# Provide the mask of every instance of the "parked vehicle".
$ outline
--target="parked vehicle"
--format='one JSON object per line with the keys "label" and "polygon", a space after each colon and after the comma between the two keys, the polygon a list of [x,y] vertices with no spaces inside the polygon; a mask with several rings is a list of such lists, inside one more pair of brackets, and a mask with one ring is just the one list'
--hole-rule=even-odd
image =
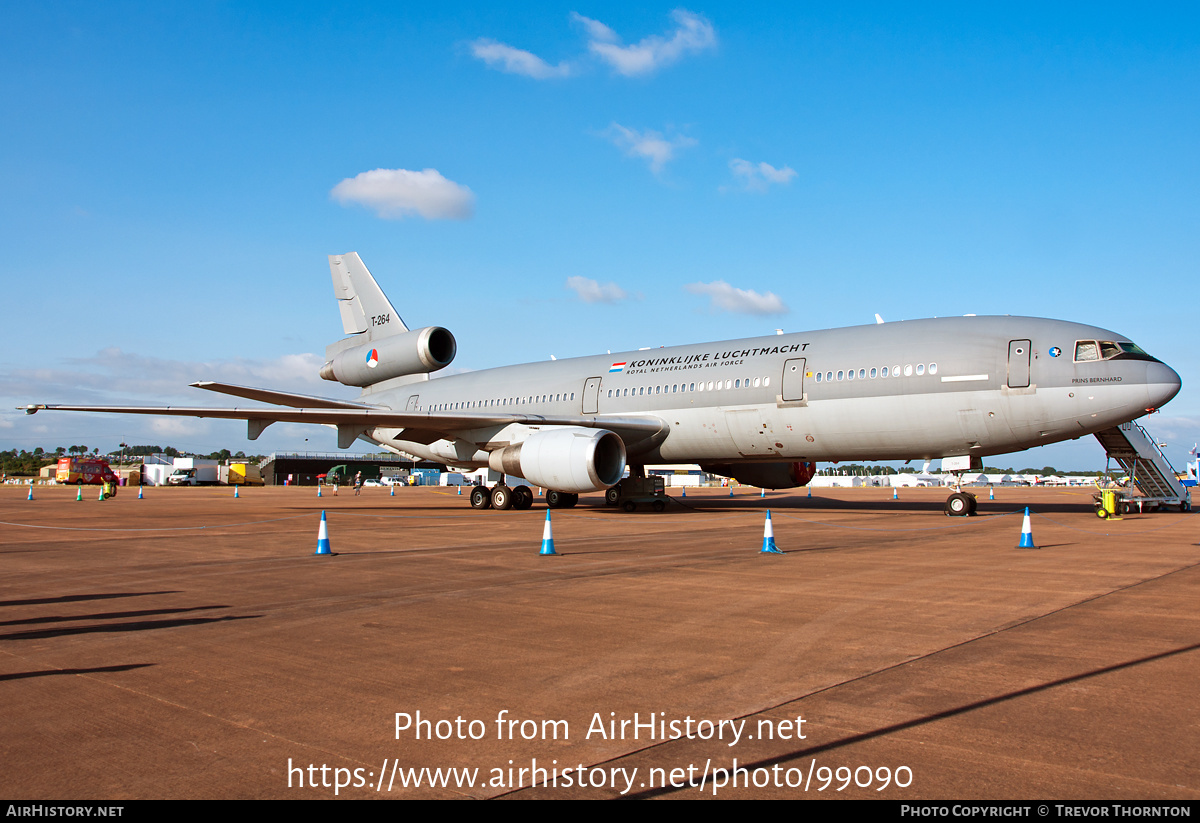
{"label": "parked vehicle", "polygon": [[56,472],[56,481],[61,484],[84,485],[82,484],[99,485],[107,482],[118,483],[117,477],[105,459],[99,458],[64,457],[59,459]]}

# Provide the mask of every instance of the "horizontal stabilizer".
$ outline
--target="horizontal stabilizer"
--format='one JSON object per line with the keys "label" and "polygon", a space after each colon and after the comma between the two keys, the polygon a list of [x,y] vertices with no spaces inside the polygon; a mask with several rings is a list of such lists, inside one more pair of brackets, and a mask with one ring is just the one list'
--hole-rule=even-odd
{"label": "horizontal stabilizer", "polygon": [[241,386],[211,381],[200,381],[189,385],[194,387],[263,402],[300,408],[375,408],[372,406],[357,402],[258,388]]}

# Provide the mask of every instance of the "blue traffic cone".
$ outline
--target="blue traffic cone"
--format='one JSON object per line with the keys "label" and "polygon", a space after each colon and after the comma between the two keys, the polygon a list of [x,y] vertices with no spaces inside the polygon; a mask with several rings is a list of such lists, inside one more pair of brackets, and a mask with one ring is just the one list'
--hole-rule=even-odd
{"label": "blue traffic cone", "polygon": [[318,484],[317,491],[317,496],[318,498],[322,497],[322,488],[320,484]]}
{"label": "blue traffic cone", "polygon": [[898,489],[895,487],[893,487],[893,500],[898,500]]}
{"label": "blue traffic cone", "polygon": [[137,499],[140,499],[138,500],[144,499],[143,490],[143,489],[140,485],[139,487],[139,491]]}
{"label": "blue traffic cone", "polygon": [[810,498],[812,497],[811,489],[810,485],[807,490],[807,497]]}
{"label": "blue traffic cone", "polygon": [[683,487],[682,488],[681,497],[686,498],[686,486],[685,486]]}
{"label": "blue traffic cone", "polygon": [[760,498],[765,498],[765,488],[760,488]]}
{"label": "blue traffic cone", "polygon": [[732,484],[731,484],[729,488],[729,496],[732,497],[734,496],[734,492]]}
{"label": "blue traffic cone", "polygon": [[461,484],[457,486],[457,490],[456,494],[459,496],[461,496]]}
{"label": "blue traffic cone", "polygon": [[545,556],[552,556],[556,555],[552,533],[550,509],[547,509],[543,533],[543,537],[541,547],[539,554]]}
{"label": "blue traffic cone", "polygon": [[322,510],[321,519],[319,528],[317,548],[314,555],[332,555],[331,547],[328,534],[326,511]]}
{"label": "blue traffic cone", "polygon": [[389,496],[394,497],[395,495],[395,485],[394,483],[390,485],[390,492]]}
{"label": "blue traffic cone", "polygon": [[773,528],[770,511],[767,509],[764,527],[763,543],[760,553],[766,553],[783,554],[783,552],[777,548],[774,537]]}
{"label": "blue traffic cone", "polygon": [[994,491],[994,486],[989,486],[989,500],[995,500]]}
{"label": "blue traffic cone", "polygon": [[1021,537],[1018,548],[1026,548],[1037,549],[1033,541],[1029,507],[1025,508]]}
{"label": "blue traffic cone", "polygon": [[[27,499],[31,501],[34,499],[33,494],[33,486],[31,482],[29,489]],[[81,488],[80,491],[81,494]]]}
{"label": "blue traffic cone", "polygon": [[237,499],[239,498],[239,487],[235,485],[235,491],[234,498]]}
{"label": "blue traffic cone", "polygon": [[538,495],[539,497],[543,496],[543,489],[544,488],[540,487],[538,489]]}

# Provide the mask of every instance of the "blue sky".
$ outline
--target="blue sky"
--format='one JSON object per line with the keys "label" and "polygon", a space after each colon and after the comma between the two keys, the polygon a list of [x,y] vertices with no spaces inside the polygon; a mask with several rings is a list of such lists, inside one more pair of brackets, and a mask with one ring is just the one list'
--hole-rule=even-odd
{"label": "blue sky", "polygon": [[[250,444],[240,423],[20,413],[12,407],[29,402],[221,404],[223,398],[186,387],[192,380],[215,379],[341,396],[354,392],[316,378],[326,344],[341,336],[325,256],[357,250],[410,325],[445,324],[459,340],[458,370],[632,348],[866,323],[967,313],[1040,315],[1091,323],[1123,333],[1181,372],[1184,391],[1148,424],[1179,467],[1200,434],[1200,368],[1195,341],[1200,224],[1200,13],[1194,4],[809,4],[804,6],[523,4],[515,10],[489,4],[1,3],[0,91],[6,115],[0,126],[0,273],[9,310],[0,337],[0,449],[153,442],[203,450],[335,449],[330,429],[278,425]],[[1091,438],[997,461],[1004,465],[1098,466],[1104,454]]]}

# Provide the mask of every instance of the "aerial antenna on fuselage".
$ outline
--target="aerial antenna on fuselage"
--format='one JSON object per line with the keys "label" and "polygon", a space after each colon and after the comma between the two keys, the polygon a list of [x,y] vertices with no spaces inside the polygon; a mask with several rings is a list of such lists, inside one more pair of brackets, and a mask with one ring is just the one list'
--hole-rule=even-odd
{"label": "aerial antenna on fuselage", "polygon": [[883,319],[879,313],[875,313],[874,318],[875,316],[876,324],[883,324],[884,320]]}

